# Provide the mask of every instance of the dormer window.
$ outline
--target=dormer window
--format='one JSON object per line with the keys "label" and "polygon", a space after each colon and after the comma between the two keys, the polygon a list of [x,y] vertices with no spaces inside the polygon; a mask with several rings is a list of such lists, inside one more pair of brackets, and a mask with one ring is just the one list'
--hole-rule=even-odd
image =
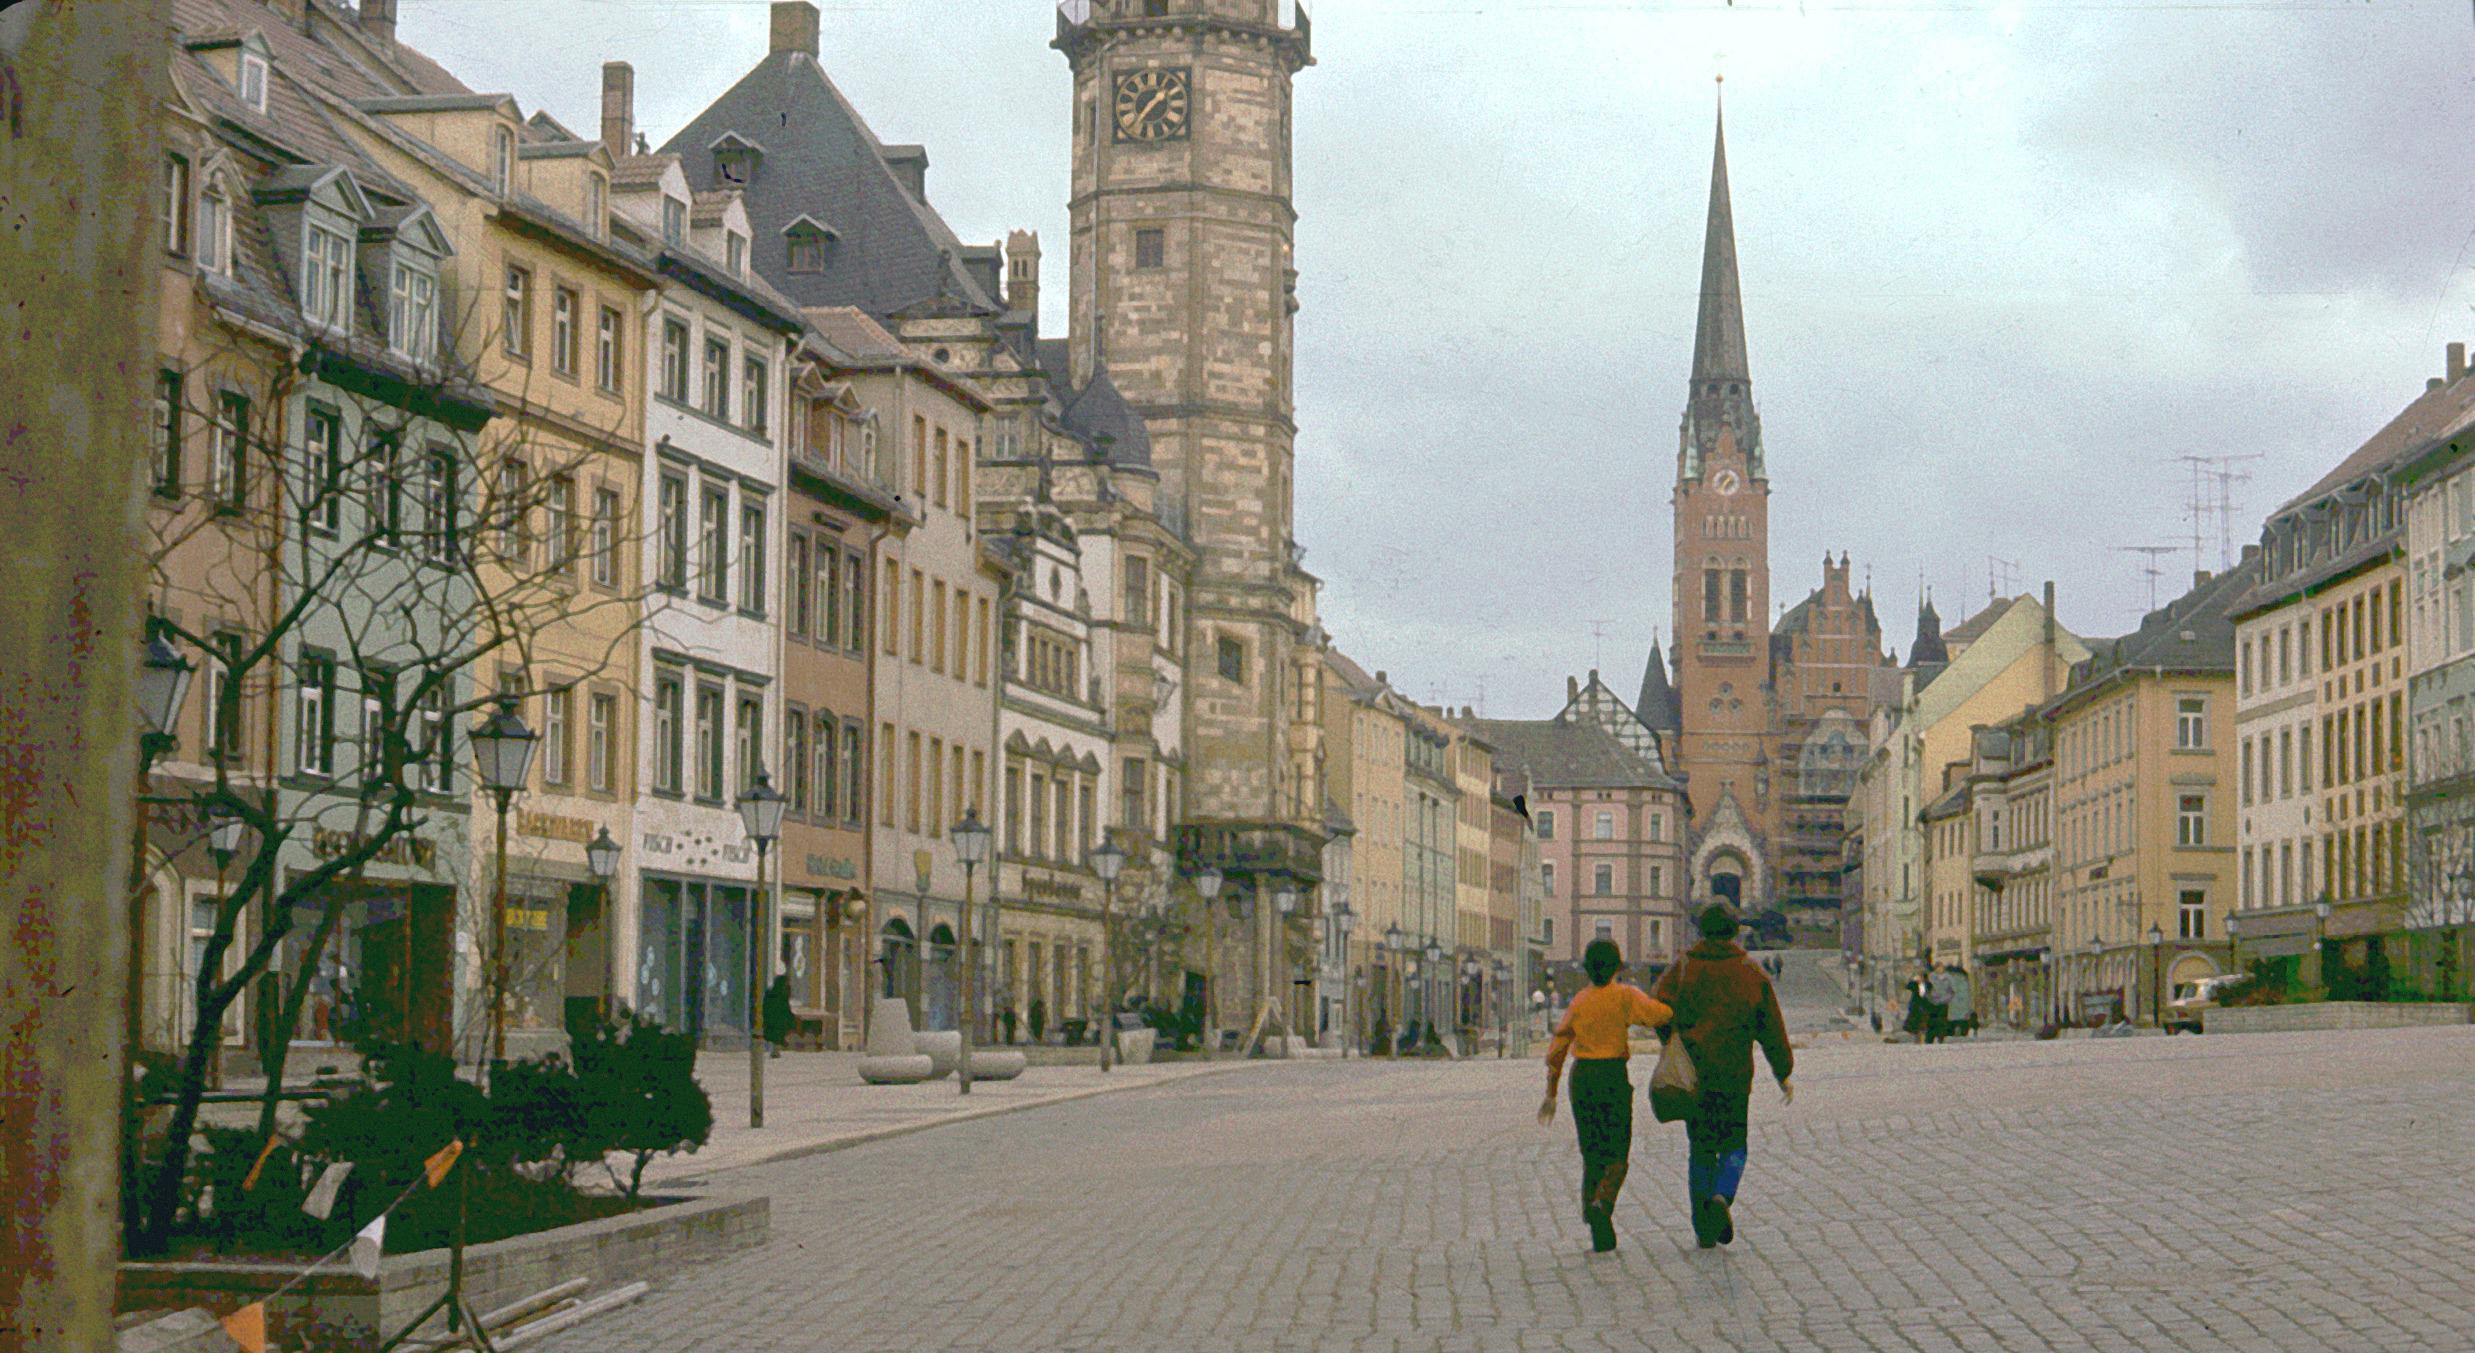
{"label": "dormer window", "polygon": [[829,226],[805,214],[794,219],[782,229],[786,244],[787,265],[790,272],[810,274],[823,272],[835,234]]}
{"label": "dormer window", "polygon": [[726,233],[726,260],[727,268],[733,276],[744,276],[745,272],[747,249],[747,238],[735,232]]}
{"label": "dormer window", "polygon": [[597,239],[607,234],[606,200],[607,184],[602,176],[597,174],[588,174],[586,181],[586,220]]}
{"label": "dormer window", "polygon": [[734,131],[725,133],[710,144],[709,149],[713,152],[717,179],[721,184],[742,187],[752,182],[762,150],[754,143]]}
{"label": "dormer window", "polygon": [[244,51],[239,58],[239,91],[241,99],[261,115],[267,111],[268,81],[269,68],[265,59],[255,53]]}
{"label": "dormer window", "polygon": [[687,209],[686,204],[675,198],[665,196],[662,205],[662,238],[666,244],[675,247],[682,244],[685,237]]}
{"label": "dormer window", "polygon": [[206,192],[199,198],[196,242],[197,260],[202,270],[228,276],[231,270],[230,249],[231,216],[229,202],[220,182],[212,182]]}
{"label": "dormer window", "polygon": [[315,224],[307,226],[302,275],[302,305],[305,318],[314,325],[337,329],[347,328],[351,297],[351,241],[343,234]]}
{"label": "dormer window", "polygon": [[492,183],[495,191],[502,198],[512,193],[512,174],[515,155],[515,137],[512,130],[502,126],[493,129]]}
{"label": "dormer window", "polygon": [[389,346],[396,352],[418,363],[426,363],[435,356],[437,328],[437,279],[427,272],[399,263],[393,269],[389,314]]}

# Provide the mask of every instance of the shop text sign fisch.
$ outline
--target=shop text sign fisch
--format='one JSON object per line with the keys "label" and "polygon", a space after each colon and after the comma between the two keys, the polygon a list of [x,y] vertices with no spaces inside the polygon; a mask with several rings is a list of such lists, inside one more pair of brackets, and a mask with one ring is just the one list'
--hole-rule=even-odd
{"label": "shop text sign fisch", "polygon": [[591,842],[597,824],[591,820],[537,811],[525,810],[517,813],[517,831],[524,835],[575,842],[581,844]]}

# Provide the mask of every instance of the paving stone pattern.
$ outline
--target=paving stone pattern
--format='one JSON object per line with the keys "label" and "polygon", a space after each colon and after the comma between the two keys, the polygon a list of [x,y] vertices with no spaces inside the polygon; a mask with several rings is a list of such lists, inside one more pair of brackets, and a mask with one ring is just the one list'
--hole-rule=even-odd
{"label": "paving stone pattern", "polygon": [[1624,1245],[1612,1257],[1587,1254],[1569,1123],[1535,1127],[1536,1063],[1285,1063],[973,1122],[825,1155],[725,1172],[713,1182],[774,1195],[770,1245],[668,1276],[644,1302],[547,1345],[565,1350],[672,1349],[1961,1350],[2472,1349],[2475,1336],[2475,1188],[2465,1164],[2475,1125],[2475,1029],[2430,1029],[1921,1047],[1832,1039],[1805,1050],[1796,1106],[1757,1091],[1749,1172],[1732,1249],[1696,1251],[1683,1220],[1681,1132],[1639,1116],[1633,1183],[1618,1211]]}

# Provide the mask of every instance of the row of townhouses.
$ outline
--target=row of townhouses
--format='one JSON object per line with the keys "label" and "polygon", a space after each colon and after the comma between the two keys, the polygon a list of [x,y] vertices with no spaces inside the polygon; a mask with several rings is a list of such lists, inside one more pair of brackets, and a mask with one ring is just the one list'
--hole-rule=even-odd
{"label": "row of townhouses", "polygon": [[[241,994],[209,1036],[237,1049],[407,1037],[474,1057],[553,1048],[571,1018],[619,1006],[724,1040],[746,1036],[753,989],[785,978],[803,1037],[854,1046],[876,995],[900,996],[923,1027],[954,1027],[970,985],[983,1037],[1055,1029],[1141,995],[1231,1029],[1351,1038],[1403,1019],[1477,1026],[1514,1010],[1537,932],[1537,840],[1478,732],[1366,686],[1328,645],[1293,530],[1288,80],[1310,61],[1307,19],[1290,4],[1150,0],[1061,6],[1056,40],[1075,81],[1069,330],[1042,334],[1038,239],[964,244],[930,203],[924,148],[881,141],[825,71],[815,5],[775,3],[763,59],[657,147],[635,125],[635,71],[606,65],[598,125],[583,129],[464,84],[398,37],[394,0],[178,0],[159,231],[165,282],[150,523],[156,639],[198,672],[148,781],[138,965],[147,1044],[188,1046],[202,993],[259,945],[281,978]],[[1385,772],[1350,751],[1369,701],[1400,726]],[[1384,994],[1413,946],[1368,950],[1391,928],[1416,933],[1421,995]],[[742,809],[775,793],[781,823],[759,841]]]}
{"label": "row of townhouses", "polygon": [[2056,623],[2052,595],[1999,600],[1946,636],[1928,606],[1896,692],[1873,721],[1870,756],[1847,814],[1847,895],[1862,902],[1846,936],[1874,1008],[1897,1013],[1901,986],[1931,965],[1969,972],[1979,1018],[2028,1026],[2118,1016],[2155,1023],[2177,987],[2220,972],[2258,972],[2283,985],[2375,998],[2464,992],[2468,923],[2475,920],[2475,720],[2475,390],[2459,343],[2422,395],[2269,519],[2233,569],[2207,575],[2119,639],[2081,639]]}

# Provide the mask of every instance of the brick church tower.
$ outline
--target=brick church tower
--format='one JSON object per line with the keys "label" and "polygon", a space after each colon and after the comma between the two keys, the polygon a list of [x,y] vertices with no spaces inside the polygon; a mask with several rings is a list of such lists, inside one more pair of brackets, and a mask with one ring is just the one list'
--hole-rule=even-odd
{"label": "brick church tower", "polygon": [[1722,117],[1715,142],[1691,379],[1681,430],[1673,498],[1673,647],[1678,700],[1680,769],[1685,772],[1698,848],[1693,858],[1692,897],[1721,896],[1758,908],[1770,895],[1767,837],[1771,815],[1772,647],[1769,641],[1768,483],[1758,414],[1753,403],[1733,229]]}
{"label": "brick church tower", "polygon": [[1293,532],[1293,317],[1296,310],[1291,162],[1292,77],[1312,61],[1309,21],[1293,0],[1065,0],[1054,43],[1073,68],[1070,356],[1076,383],[1103,357],[1117,388],[1146,421],[1164,521],[1191,544],[1197,557],[1185,628],[1187,770],[1178,845],[1181,866],[1214,861],[1238,890],[1312,889],[1323,835],[1319,719],[1311,704],[1320,687],[1314,577],[1304,572]]}

